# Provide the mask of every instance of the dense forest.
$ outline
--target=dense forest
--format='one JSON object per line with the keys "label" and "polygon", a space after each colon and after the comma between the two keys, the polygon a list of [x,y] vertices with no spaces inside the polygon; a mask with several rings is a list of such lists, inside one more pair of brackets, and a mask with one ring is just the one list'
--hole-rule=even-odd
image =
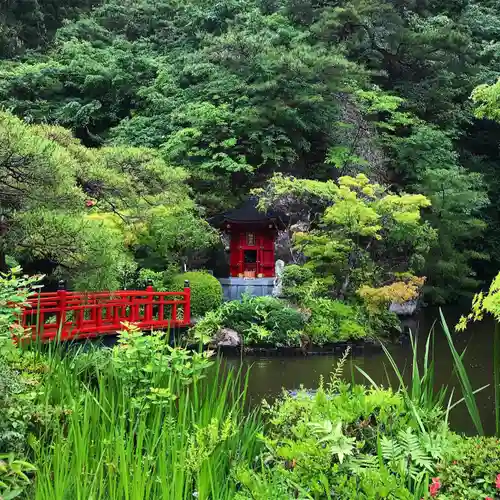
{"label": "dense forest", "polygon": [[[498,0],[5,0],[0,3],[0,500],[146,499],[285,500],[293,499],[451,500],[500,498],[500,174],[500,5]],[[251,223],[238,235],[241,264],[247,251],[256,256],[232,275],[245,291],[227,301],[216,267],[226,263],[231,244],[215,227],[217,219],[233,224],[225,212],[245,205],[280,217],[262,216],[264,230],[277,241],[276,275],[259,272],[258,239]],[[441,329],[405,331],[397,315],[412,314],[420,304],[447,304],[472,296],[472,308],[455,327],[458,331],[489,314],[480,339],[470,331],[455,339],[440,308]],[[106,343],[80,341],[109,333],[116,339]],[[213,352],[230,356],[212,363]],[[477,292],[494,278],[488,292]],[[56,294],[34,294],[41,287]],[[311,388],[309,373],[320,380]],[[262,267],[273,270],[273,257]]]}
{"label": "dense forest", "polygon": [[[498,270],[500,259],[500,181],[496,170],[500,157],[499,99],[500,53],[500,1],[496,0],[331,0],[191,0],[183,3],[172,0],[7,0],[0,8],[0,258],[3,269],[16,260],[28,271],[70,278],[76,287],[121,287],[139,268],[159,271],[172,267],[203,265],[203,252],[219,244],[217,236],[206,222],[208,217],[235,206],[257,189],[267,205],[283,204],[283,189],[298,179],[293,204],[307,203],[308,211],[296,209],[297,222],[308,221],[314,234],[296,233],[295,241],[306,255],[322,263],[332,258],[328,223],[339,234],[340,209],[321,225],[313,223],[339,196],[324,196],[329,184],[340,179],[358,179],[352,189],[365,190],[367,176],[371,195],[385,185],[400,198],[375,208],[381,221],[391,217],[400,225],[383,223],[369,234],[382,243],[358,252],[359,238],[367,238],[366,228],[342,229],[354,241],[348,252],[337,248],[334,257],[343,252],[347,268],[356,267],[370,249],[370,264],[357,284],[387,285],[385,262],[392,259],[392,273],[402,271],[426,277],[427,300],[443,304],[475,290]],[[423,220],[415,225],[415,207],[422,212]],[[356,207],[361,221],[368,207]]]}

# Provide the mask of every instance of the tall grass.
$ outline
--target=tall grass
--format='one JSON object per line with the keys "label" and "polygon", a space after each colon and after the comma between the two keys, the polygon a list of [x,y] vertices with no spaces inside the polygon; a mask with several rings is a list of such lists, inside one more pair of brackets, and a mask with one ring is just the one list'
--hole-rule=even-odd
{"label": "tall grass", "polygon": [[[412,359],[411,368],[411,382],[408,386],[404,381],[404,376],[386,346],[381,345],[399,383],[398,390],[404,394],[410,406],[413,410],[415,418],[420,425],[423,432],[424,430],[417,408],[430,411],[436,408],[444,408],[447,399],[445,418],[448,421],[451,410],[464,402],[477,433],[484,436],[484,430],[475,396],[479,392],[487,388],[490,384],[474,389],[473,388],[463,361],[465,350],[460,354],[457,350],[442,311],[440,310],[441,327],[446,338],[452,355],[454,369],[452,375],[456,375],[462,389],[462,397],[453,402],[454,390],[450,391],[448,386],[444,385],[437,387],[435,379],[436,369],[434,351],[434,326],[430,331],[425,344],[422,369],[419,365],[418,343],[416,338],[411,334]],[[500,366],[495,366],[495,386],[497,425],[497,434],[499,425],[500,407]],[[500,330],[495,332],[495,363],[500,362],[500,340],[496,337]],[[376,385],[369,375],[360,368],[356,367],[359,372],[374,386]]]}
{"label": "tall grass", "polygon": [[[437,389],[435,379],[435,372],[436,370],[434,352],[434,331],[432,328],[425,343],[422,369],[419,365],[419,351],[418,340],[412,333],[410,336],[412,355],[410,368],[411,372],[411,377],[410,384],[405,383],[404,378],[404,373],[398,366],[390,352],[383,343],[382,348],[387,359],[397,380],[399,385],[397,389],[405,396],[411,407],[424,409],[430,411],[436,408],[443,406],[448,392],[448,386],[442,386]],[[361,368],[355,367],[372,385],[376,385],[374,381]],[[386,375],[389,385],[392,385],[389,374],[386,370]]]}
{"label": "tall grass", "polygon": [[249,461],[256,456],[258,444],[255,436],[260,430],[260,424],[254,413],[246,414],[244,410],[247,382],[239,373],[222,371],[217,363],[209,377],[189,384],[173,369],[162,374],[161,386],[174,396],[153,400],[144,400],[139,405],[116,372],[108,364],[102,369],[81,370],[78,374],[69,356],[61,357],[57,351],[51,353],[51,373],[47,381],[46,402],[66,409],[66,415],[59,424],[31,442],[34,454],[34,462],[38,470],[30,498],[42,500],[86,500],[117,499],[138,500],[157,498],[177,500],[199,498],[225,499],[233,497],[235,485],[231,478],[232,463]]}
{"label": "tall grass", "polygon": [[495,407],[495,418],[496,436],[500,438],[500,324],[497,319],[495,322],[494,339],[494,347],[493,345],[494,353],[493,361],[494,365],[494,385]]}
{"label": "tall grass", "polygon": [[[441,309],[440,310],[440,315],[442,328],[448,342],[452,355],[455,370],[462,389],[463,399],[464,400],[470,416],[478,434],[482,436],[485,434],[476,400],[474,395],[479,391],[474,391],[463,362],[463,352],[461,356],[456,349],[450,332],[448,326]],[[479,389],[480,390],[486,388],[487,386]]]}

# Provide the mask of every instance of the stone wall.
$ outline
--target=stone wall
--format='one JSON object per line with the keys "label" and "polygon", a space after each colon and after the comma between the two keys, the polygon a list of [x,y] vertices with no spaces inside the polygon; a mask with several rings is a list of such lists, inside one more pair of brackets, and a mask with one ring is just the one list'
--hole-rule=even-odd
{"label": "stone wall", "polygon": [[224,300],[240,300],[243,294],[247,293],[253,296],[268,296],[272,295],[274,283],[274,278],[265,278],[249,279],[232,277],[230,278],[218,278],[222,286],[224,295]]}

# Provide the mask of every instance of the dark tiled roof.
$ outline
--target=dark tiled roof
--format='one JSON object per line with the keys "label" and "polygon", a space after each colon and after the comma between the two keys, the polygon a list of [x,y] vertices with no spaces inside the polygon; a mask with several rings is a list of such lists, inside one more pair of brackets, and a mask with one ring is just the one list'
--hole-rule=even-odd
{"label": "dark tiled roof", "polygon": [[257,209],[258,197],[249,197],[244,204],[239,207],[214,217],[209,221],[213,226],[218,226],[226,222],[239,223],[265,223],[270,220],[280,221],[282,219],[281,214],[273,211],[263,212]]}

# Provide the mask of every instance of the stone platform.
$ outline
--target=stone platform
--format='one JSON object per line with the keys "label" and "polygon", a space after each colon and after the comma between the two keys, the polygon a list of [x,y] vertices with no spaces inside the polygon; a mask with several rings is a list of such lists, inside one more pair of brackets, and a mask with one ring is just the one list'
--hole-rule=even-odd
{"label": "stone platform", "polygon": [[246,293],[252,296],[271,296],[273,290],[275,278],[262,278],[250,279],[232,277],[228,278],[218,278],[222,286],[224,295],[224,300],[240,300],[243,294]]}

